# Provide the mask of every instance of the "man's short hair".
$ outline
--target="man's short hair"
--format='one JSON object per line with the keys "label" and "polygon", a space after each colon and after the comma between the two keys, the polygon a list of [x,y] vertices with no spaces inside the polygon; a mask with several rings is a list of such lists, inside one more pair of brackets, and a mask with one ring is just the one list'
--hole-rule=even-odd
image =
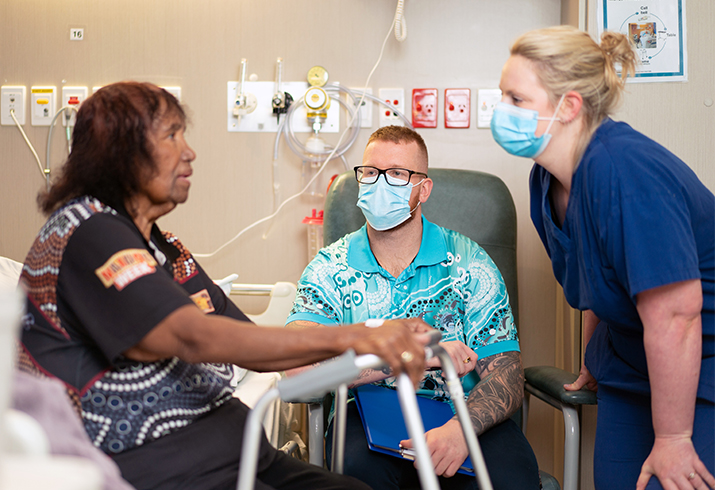
{"label": "man's short hair", "polygon": [[407,144],[413,142],[417,144],[425,159],[426,164],[428,165],[428,151],[425,142],[419,133],[407,127],[394,125],[390,126],[385,126],[378,129],[370,136],[366,146],[375,141],[386,141],[398,144]]}

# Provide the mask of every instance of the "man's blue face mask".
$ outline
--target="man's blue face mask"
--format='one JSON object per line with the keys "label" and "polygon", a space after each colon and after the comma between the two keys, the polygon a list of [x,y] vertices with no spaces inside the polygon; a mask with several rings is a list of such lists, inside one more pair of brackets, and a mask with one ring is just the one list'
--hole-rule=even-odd
{"label": "man's blue face mask", "polygon": [[[497,143],[509,153],[513,155],[529,158],[536,158],[545,150],[552,136],[549,132],[554,121],[559,120],[556,116],[564,99],[562,95],[552,117],[539,117],[538,111],[531,110],[500,102],[496,106],[491,121],[491,129],[493,137]],[[542,136],[536,138],[535,133],[539,120],[550,120],[549,125]]]}
{"label": "man's blue face mask", "polygon": [[374,184],[359,184],[359,197],[357,205],[362,211],[367,221],[374,230],[383,231],[391,229],[406,221],[414,210],[410,209],[409,200],[414,183],[401,186],[390,186],[385,179],[385,175],[381,175]]}

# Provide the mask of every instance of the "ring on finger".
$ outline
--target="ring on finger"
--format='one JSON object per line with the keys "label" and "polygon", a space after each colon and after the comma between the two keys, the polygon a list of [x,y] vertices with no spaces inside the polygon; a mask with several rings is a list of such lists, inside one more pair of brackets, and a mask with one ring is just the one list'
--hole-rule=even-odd
{"label": "ring on finger", "polygon": [[404,363],[410,363],[414,359],[414,355],[411,352],[407,351],[403,351],[400,357]]}
{"label": "ring on finger", "polygon": [[469,356],[462,361],[464,364],[468,364],[471,360],[471,357]]}
{"label": "ring on finger", "polygon": [[689,481],[694,479],[696,475],[695,472],[690,472],[687,477]]}

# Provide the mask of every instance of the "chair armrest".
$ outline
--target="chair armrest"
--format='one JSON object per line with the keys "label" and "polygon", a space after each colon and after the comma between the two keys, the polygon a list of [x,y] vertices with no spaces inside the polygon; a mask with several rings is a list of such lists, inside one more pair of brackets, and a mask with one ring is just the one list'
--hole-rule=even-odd
{"label": "chair armrest", "polygon": [[[577,379],[577,375],[552,366],[535,366],[524,369],[526,384],[534,387],[538,390],[549,395],[555,399],[567,404],[574,405],[596,405],[597,401],[595,392],[589,390],[585,388],[577,391],[566,391],[562,385],[572,383]],[[538,393],[532,393],[540,398]]]}

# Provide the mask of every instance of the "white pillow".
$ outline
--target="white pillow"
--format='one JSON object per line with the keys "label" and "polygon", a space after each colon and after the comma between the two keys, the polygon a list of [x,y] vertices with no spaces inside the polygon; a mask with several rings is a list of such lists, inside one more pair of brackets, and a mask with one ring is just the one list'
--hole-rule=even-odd
{"label": "white pillow", "polygon": [[0,257],[0,291],[14,291],[17,287],[23,264],[21,263],[5,257]]}

